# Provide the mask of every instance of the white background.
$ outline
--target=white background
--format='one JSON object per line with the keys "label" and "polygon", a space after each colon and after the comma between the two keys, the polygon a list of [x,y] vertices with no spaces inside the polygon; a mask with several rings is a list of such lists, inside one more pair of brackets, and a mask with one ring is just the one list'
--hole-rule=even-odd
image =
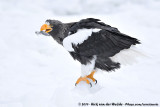
{"label": "white background", "polygon": [[[79,107],[77,103],[120,103],[160,103],[160,57],[159,59],[160,52],[159,48],[160,42],[160,0],[85,0],[12,0],[0,0],[0,107]],[[35,35],[35,31],[38,31],[46,19],[55,19],[67,22],[77,21],[83,18],[87,18],[88,17],[92,17],[101,19],[104,22],[118,28],[122,32],[137,38],[141,40],[142,44],[137,47],[148,57],[141,59],[136,64],[121,67],[121,69],[109,73],[102,71],[96,72],[95,77],[98,81],[98,83],[91,88],[82,81],[77,87],[73,86],[80,75],[80,64],[76,61],[74,61],[67,51],[63,47],[58,45],[52,38],[41,35]]]}

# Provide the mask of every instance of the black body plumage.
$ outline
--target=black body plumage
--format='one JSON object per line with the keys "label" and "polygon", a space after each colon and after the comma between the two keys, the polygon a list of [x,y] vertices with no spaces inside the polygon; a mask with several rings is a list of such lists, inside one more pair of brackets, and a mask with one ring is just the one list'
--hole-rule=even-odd
{"label": "black body plumage", "polygon": [[78,60],[81,64],[85,65],[90,62],[93,58],[95,56],[97,57],[95,63],[95,68],[98,68],[106,71],[110,71],[120,68],[120,64],[121,63],[112,61],[110,58],[120,52],[121,50],[128,49],[133,45],[140,44],[139,40],[136,39],[120,32],[117,28],[112,27],[102,22],[101,23],[99,19],[89,18],[88,19],[84,19],[79,21],[80,22],[75,22],[71,23],[61,24],[61,28],[59,26],[58,32],[61,29],[61,34],[55,36],[55,32],[58,33],[55,31],[53,29],[53,31],[49,33],[57,42],[63,45],[63,40],[67,37],[78,32],[80,28],[81,29],[101,29],[100,31],[96,32],[92,32],[90,36],[80,44],[72,44],[72,48],[75,50],[69,52],[74,59]]}

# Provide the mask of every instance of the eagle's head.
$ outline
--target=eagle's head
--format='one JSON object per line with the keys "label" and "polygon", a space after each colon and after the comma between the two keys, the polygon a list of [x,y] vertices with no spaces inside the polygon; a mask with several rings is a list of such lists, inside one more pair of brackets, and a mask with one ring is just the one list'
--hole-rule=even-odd
{"label": "eagle's head", "polygon": [[[52,31],[55,32],[57,30],[54,28],[60,27],[58,26],[62,25],[62,22],[61,22],[57,20],[51,20],[49,19],[44,22],[46,23],[42,25],[40,30],[42,31],[46,31],[44,32],[48,33]],[[53,29],[54,29],[54,30],[53,31]]]}
{"label": "eagle's head", "polygon": [[61,22],[57,20],[51,20],[49,19],[44,22],[46,23],[42,25],[40,29],[40,31],[43,31],[48,34],[52,36],[57,42],[61,44],[61,42],[60,38],[63,38],[64,36],[64,24]]}

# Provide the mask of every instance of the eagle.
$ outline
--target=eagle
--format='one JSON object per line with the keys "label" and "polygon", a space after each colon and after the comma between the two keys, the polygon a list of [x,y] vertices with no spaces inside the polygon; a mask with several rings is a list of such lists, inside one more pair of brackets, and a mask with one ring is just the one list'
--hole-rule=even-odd
{"label": "eagle", "polygon": [[[74,59],[79,61],[81,64],[81,75],[77,80],[75,84],[76,86],[79,82],[84,81],[92,87],[91,81],[96,84],[97,80],[93,77],[95,73],[99,68],[100,70],[109,72],[110,71],[114,71],[119,68],[120,68],[121,63],[114,57],[116,57],[121,54],[120,53],[124,51],[131,50],[132,46],[140,43],[141,42],[137,39],[120,32],[117,28],[111,26],[103,22],[99,19],[91,18],[87,18],[81,20],[77,22],[64,23],[58,20],[53,20],[49,19],[44,22],[46,23],[42,25],[39,32],[36,32],[42,34],[46,36],[52,36],[55,41],[56,41],[66,49]],[[121,58],[122,57],[119,58],[123,59],[123,57]]]}

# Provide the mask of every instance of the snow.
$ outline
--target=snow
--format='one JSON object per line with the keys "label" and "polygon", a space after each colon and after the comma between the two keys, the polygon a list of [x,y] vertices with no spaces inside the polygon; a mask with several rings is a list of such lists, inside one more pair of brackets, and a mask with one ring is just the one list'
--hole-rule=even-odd
{"label": "snow", "polygon": [[[0,42],[0,107],[79,107],[78,103],[156,103],[160,103],[160,83],[159,85],[160,77],[160,57],[159,59],[160,52],[159,48],[160,42],[159,31],[160,25],[160,1],[156,0],[99,0],[99,3],[95,0],[66,0],[68,1],[60,0],[46,0],[48,1],[40,0],[5,0],[0,0],[0,21],[1,25],[0,27],[1,31]],[[75,88],[74,84],[79,77],[81,72],[81,67],[79,63],[73,60],[67,51],[63,47],[58,45],[50,36],[35,35],[35,31],[39,30],[42,24],[44,24],[46,19],[57,19],[66,22],[77,21],[83,18],[91,17],[98,18],[107,23],[118,28],[122,32],[128,34],[141,40],[142,44],[137,47],[141,50],[144,51],[148,58],[140,59],[137,63],[130,66],[124,66],[115,72],[107,73],[108,72],[99,71],[95,74],[95,78],[98,80],[98,84],[93,86],[92,88],[83,82],[79,83]]]}

